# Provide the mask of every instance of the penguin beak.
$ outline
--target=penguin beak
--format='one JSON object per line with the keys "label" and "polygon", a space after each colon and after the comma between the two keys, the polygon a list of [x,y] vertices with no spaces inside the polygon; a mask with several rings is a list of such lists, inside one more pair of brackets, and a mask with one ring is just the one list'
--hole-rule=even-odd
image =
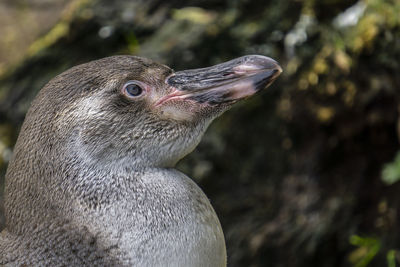
{"label": "penguin beak", "polygon": [[276,61],[268,57],[256,55],[250,55],[234,59],[230,61],[206,68],[186,70],[177,72],[167,78],[166,83],[173,88],[172,92],[158,101],[157,105],[172,99],[189,99],[202,104],[217,105],[225,103],[233,103],[244,98],[248,97],[269,86],[280,74],[283,71]]}

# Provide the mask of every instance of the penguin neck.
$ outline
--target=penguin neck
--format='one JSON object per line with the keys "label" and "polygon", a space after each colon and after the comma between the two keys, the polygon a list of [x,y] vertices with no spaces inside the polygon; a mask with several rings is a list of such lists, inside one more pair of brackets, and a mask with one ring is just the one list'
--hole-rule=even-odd
{"label": "penguin neck", "polygon": [[146,190],[145,185],[150,183],[142,183],[147,174],[151,173],[153,177],[158,175],[162,179],[166,179],[176,174],[174,167],[179,160],[194,149],[198,142],[197,139],[192,146],[183,151],[178,151],[175,156],[156,161],[150,161],[148,157],[142,157],[143,153],[135,152],[122,156],[114,154],[94,157],[83,150],[75,149],[66,155],[66,159],[59,161],[61,165],[60,170],[66,170],[59,177],[68,177],[68,180],[60,181],[64,184],[60,188],[61,190],[66,187],[71,189],[71,194],[77,195],[76,198],[82,198],[90,207],[93,203],[89,200],[95,196],[115,196],[125,192],[131,195],[132,189],[142,185],[142,189]]}
{"label": "penguin neck", "polygon": [[68,150],[64,155],[66,159],[64,162],[68,162],[76,168],[93,172],[104,171],[107,173],[112,174],[143,172],[143,170],[155,168],[174,168],[177,162],[194,150],[199,143],[204,133],[208,127],[211,121],[204,122],[184,127],[176,127],[175,135],[162,138],[155,136],[154,140],[151,138],[139,140],[133,140],[134,144],[129,144],[129,148],[119,146],[119,148],[111,142],[107,142],[99,144],[88,143],[80,137],[80,133],[77,132],[65,140],[61,147]]}

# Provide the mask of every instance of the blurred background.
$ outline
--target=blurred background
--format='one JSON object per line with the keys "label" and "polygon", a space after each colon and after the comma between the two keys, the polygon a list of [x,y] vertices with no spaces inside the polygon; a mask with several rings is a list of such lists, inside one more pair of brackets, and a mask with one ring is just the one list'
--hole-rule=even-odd
{"label": "blurred background", "polygon": [[[311,267],[364,266],[391,267],[400,266],[400,155],[399,151],[400,41],[400,2],[396,0],[186,0],[147,0],[139,1],[117,0],[1,0],[0,8],[0,197],[3,191],[5,171],[20,127],[30,103],[40,88],[56,75],[77,64],[115,54],[132,54],[147,57],[168,65],[176,70],[209,66],[246,54],[260,54],[274,57],[285,70],[275,83],[264,92],[235,107],[213,123],[197,149],[179,164],[178,168],[196,180],[210,199],[221,221],[226,237],[229,266],[278,266]],[[5,223],[0,209],[0,225]]]}

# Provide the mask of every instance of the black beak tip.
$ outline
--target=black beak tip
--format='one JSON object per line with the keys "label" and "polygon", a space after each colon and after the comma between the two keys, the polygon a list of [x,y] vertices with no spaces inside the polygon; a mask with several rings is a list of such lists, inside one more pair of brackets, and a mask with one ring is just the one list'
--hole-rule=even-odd
{"label": "black beak tip", "polygon": [[271,58],[265,56],[255,55],[251,55],[249,56],[245,56],[243,62],[237,67],[244,70],[251,70],[250,73],[255,72],[255,74],[250,74],[250,77],[253,81],[253,87],[255,91],[259,91],[266,88],[272,84],[275,80],[283,71],[278,62]]}

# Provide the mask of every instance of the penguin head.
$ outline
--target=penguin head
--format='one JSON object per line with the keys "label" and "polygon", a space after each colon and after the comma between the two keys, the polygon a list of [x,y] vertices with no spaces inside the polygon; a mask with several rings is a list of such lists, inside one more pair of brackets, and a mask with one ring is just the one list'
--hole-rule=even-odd
{"label": "penguin head", "polygon": [[43,141],[42,148],[43,153],[55,154],[63,147],[67,155],[75,160],[97,165],[108,166],[113,168],[170,167],[195,148],[211,121],[228,109],[235,103],[252,95],[271,84],[279,75],[282,70],[274,60],[267,57],[254,55],[242,57],[210,67],[175,72],[166,66],[147,59],[131,56],[115,56],[94,61],[74,67],[59,75],[51,81],[43,88],[34,102],[28,115],[31,119],[32,137]]}

